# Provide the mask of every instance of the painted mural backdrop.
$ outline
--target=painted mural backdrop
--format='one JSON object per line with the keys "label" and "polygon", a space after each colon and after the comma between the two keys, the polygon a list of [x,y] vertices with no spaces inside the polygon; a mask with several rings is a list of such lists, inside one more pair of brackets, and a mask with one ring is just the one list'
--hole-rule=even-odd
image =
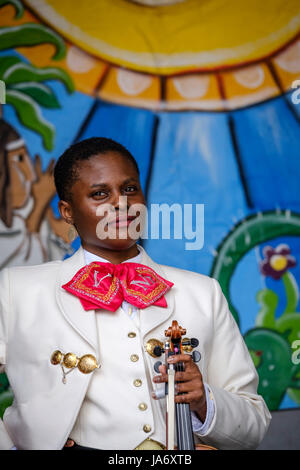
{"label": "painted mural backdrop", "polygon": [[[259,389],[271,410],[300,407],[300,365],[291,360],[295,341],[300,340],[299,284],[300,280],[300,131],[300,95],[297,91],[300,77],[300,6],[297,0],[208,1],[188,0],[105,0],[77,2],[66,0],[0,0],[0,79],[6,84],[6,104],[0,105],[0,267],[33,264],[69,256],[78,248],[78,240],[71,241],[66,224],[59,217],[52,173],[54,162],[64,149],[72,143],[92,136],[104,136],[118,140],[134,154],[140,166],[143,187],[149,204],[204,204],[204,247],[200,250],[186,250],[186,239],[144,239],[143,245],[157,261],[210,275],[219,280],[251,354],[260,378]],[[1,374],[0,413],[12,402],[12,396],[7,377]]]}

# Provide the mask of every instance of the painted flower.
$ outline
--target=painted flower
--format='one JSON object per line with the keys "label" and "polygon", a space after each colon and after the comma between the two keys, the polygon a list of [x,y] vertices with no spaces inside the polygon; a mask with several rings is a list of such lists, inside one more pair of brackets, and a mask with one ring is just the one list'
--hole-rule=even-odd
{"label": "painted flower", "polygon": [[264,247],[263,252],[264,258],[260,265],[260,269],[262,274],[266,276],[269,276],[276,280],[280,279],[285,272],[290,268],[296,266],[296,259],[290,255],[290,249],[288,245],[284,244],[280,244],[275,248],[268,246]]}

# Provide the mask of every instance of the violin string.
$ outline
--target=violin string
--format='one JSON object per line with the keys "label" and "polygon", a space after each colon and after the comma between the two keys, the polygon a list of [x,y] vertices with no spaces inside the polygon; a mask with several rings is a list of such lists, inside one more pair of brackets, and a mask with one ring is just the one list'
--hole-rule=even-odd
{"label": "violin string", "polygon": [[[176,411],[177,431],[178,449],[185,450],[194,449],[194,442],[189,403],[176,403]],[[176,371],[182,372],[185,370],[183,362],[179,362],[176,367]],[[175,348],[175,354],[178,352],[177,348]]]}
{"label": "violin string", "polygon": [[[177,428],[178,434],[177,439],[178,437],[178,447],[179,449],[183,449],[183,433],[182,422],[183,424],[182,417],[182,409],[180,405],[182,404],[178,403],[176,404],[177,424]],[[181,363],[178,363],[176,369],[177,367],[177,371],[182,371]]]}
{"label": "violin string", "polygon": [[[188,411],[189,406],[188,404],[184,404],[183,408],[184,412],[184,421],[185,439],[185,448],[186,450],[188,446],[189,448],[189,443],[188,426],[188,416],[187,414],[189,410]],[[184,372],[184,364],[182,364],[182,368]]]}
{"label": "violin string", "polygon": [[[193,433],[192,429],[190,412],[190,408],[188,403],[181,403],[183,404],[179,404],[180,413],[180,418],[182,425],[182,433],[181,437],[182,441],[182,449],[186,450],[194,447]],[[179,367],[179,371],[184,371],[184,364],[180,362]]]}
{"label": "violin string", "polygon": [[[180,420],[182,424],[182,437],[181,435],[182,443],[182,448],[187,450],[188,446],[188,436],[187,417],[186,408],[187,408],[183,402],[179,407],[180,411]],[[179,371],[182,372],[184,371],[184,367],[183,363],[179,363]]]}
{"label": "violin string", "polygon": [[[186,419],[185,406],[184,402],[182,408],[182,412],[183,418],[182,416],[183,426],[183,436],[184,449],[186,449],[188,443],[187,440],[187,436]],[[185,364],[181,363],[181,368],[183,372],[184,370],[184,365]]]}

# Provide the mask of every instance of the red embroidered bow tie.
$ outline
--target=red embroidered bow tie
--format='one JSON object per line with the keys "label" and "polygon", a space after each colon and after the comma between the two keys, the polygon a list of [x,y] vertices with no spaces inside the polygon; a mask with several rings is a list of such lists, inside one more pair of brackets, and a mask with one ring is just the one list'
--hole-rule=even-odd
{"label": "red embroidered bow tie", "polygon": [[133,305],[139,308],[145,308],[151,305],[156,305],[162,307],[168,307],[164,295],[174,284],[161,277],[151,268],[141,264],[129,262],[115,265],[110,263],[97,262],[93,262],[78,271],[72,279],[62,287],[79,298],[85,310],[98,309],[106,309],[112,311],[116,311],[120,306],[124,300]]}

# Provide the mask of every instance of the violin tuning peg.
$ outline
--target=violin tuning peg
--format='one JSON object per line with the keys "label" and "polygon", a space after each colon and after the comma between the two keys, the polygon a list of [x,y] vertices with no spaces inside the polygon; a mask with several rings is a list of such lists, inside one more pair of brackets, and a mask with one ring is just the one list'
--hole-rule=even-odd
{"label": "violin tuning peg", "polygon": [[201,357],[201,353],[198,351],[193,351],[192,356],[192,358],[195,363],[200,361]]}
{"label": "violin tuning peg", "polygon": [[160,373],[159,368],[162,364],[162,363],[161,361],[157,361],[154,365],[154,368],[155,372]]}
{"label": "violin tuning peg", "polygon": [[157,357],[160,357],[162,355],[163,349],[159,346],[155,346],[153,349],[153,355]]}

